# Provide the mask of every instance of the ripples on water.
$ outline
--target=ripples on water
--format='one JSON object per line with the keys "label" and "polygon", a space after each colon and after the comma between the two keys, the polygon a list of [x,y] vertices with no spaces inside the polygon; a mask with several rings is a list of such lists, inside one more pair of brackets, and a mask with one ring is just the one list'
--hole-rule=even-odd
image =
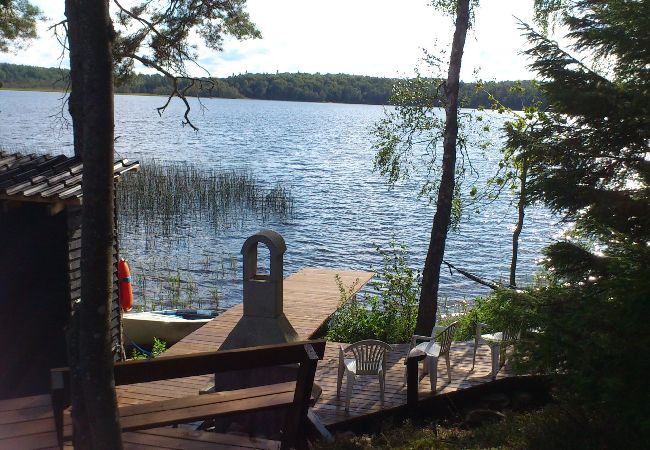
{"label": "ripples on water", "polygon": [[[285,269],[286,276],[305,267],[325,267],[347,269],[378,269],[381,260],[374,246],[387,247],[392,238],[409,245],[411,266],[421,269],[426,255],[434,208],[415,196],[417,182],[406,183],[389,190],[384,179],[372,171],[374,152],[371,148],[370,128],[384,115],[381,106],[214,99],[205,99],[203,112],[195,103],[192,118],[201,131],[195,133],[180,124],[183,110],[178,101],[160,118],[154,109],[165,101],[160,97],[116,96],[116,157],[165,161],[185,161],[211,168],[248,170],[270,189],[279,182],[290,190],[295,199],[293,218],[264,222],[253,218],[216,233],[211,227],[195,224],[181,230],[171,239],[145,239],[145,230],[133,231],[121,239],[121,249],[135,267],[137,279],[139,267],[156,268],[161,285],[147,284],[148,300],[168,294],[177,275],[184,281],[190,280],[199,290],[192,295],[204,298],[220,291],[224,307],[241,302],[241,246],[246,238],[262,228],[271,228],[281,233],[286,240]],[[450,233],[444,257],[452,263],[488,279],[508,279],[512,232],[517,210],[504,198],[463,222],[459,231]],[[72,132],[54,118],[61,109],[61,94],[0,91],[0,145],[11,150],[72,154]],[[549,212],[540,207],[527,210],[526,223],[520,239],[519,273],[523,280],[530,279],[541,250],[558,228]],[[440,294],[454,300],[473,297],[486,292],[486,288],[443,269]],[[476,152],[473,163],[484,177],[499,157],[495,152],[485,157]]]}

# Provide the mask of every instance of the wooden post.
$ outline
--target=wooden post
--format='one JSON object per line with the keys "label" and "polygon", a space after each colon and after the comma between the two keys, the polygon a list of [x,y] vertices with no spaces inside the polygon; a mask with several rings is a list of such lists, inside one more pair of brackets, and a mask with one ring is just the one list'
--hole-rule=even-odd
{"label": "wooden post", "polygon": [[306,430],[306,423],[302,422],[307,416],[313,383],[319,357],[311,344],[305,344],[304,348],[308,358],[306,361],[301,362],[298,371],[295,394],[292,408],[287,414],[286,424],[281,449],[301,448],[305,445],[302,441],[301,430]]}
{"label": "wooden post", "polygon": [[418,389],[419,382],[418,375],[418,364],[420,360],[424,359],[424,355],[408,355],[405,362],[407,373],[407,406],[409,409],[413,409],[417,408],[419,398]]}
{"label": "wooden post", "polygon": [[65,382],[69,372],[59,369],[53,369],[50,371],[51,379],[51,400],[59,448],[64,448],[63,427],[63,415],[69,396],[69,382]]}

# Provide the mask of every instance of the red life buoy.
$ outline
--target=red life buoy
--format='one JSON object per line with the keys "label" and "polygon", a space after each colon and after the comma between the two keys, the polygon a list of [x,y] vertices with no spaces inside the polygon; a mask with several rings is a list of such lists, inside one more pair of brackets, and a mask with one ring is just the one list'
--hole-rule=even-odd
{"label": "red life buoy", "polygon": [[123,311],[130,311],[133,306],[133,296],[130,272],[127,262],[122,257],[118,263],[119,294],[120,301],[120,305]]}

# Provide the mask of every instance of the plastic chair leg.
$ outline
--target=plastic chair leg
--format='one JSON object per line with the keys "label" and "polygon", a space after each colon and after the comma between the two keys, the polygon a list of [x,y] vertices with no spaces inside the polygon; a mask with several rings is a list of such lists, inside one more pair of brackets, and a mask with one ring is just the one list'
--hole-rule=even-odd
{"label": "plastic chair leg", "polygon": [[475,338],[475,340],[473,352],[473,361],[471,371],[473,371],[474,370],[476,357],[477,349],[479,345],[479,339],[477,338]]}
{"label": "plastic chair leg", "polygon": [[339,363],[337,382],[337,398],[340,397],[341,388],[342,384],[342,381],[345,370],[344,366],[341,366]]}
{"label": "plastic chair leg", "polygon": [[450,355],[447,353],[445,356],[446,363],[448,375],[448,380],[451,384],[452,377],[451,379],[451,368],[450,359]]}
{"label": "plastic chair leg", "polygon": [[500,367],[499,363],[500,361],[500,348],[501,348],[500,344],[491,344],[490,347],[491,351],[492,369],[492,379],[495,379]]}
{"label": "plastic chair leg", "polygon": [[355,381],[355,376],[352,372],[348,372],[347,381],[347,387],[346,404],[345,411],[349,413],[350,401],[353,390],[353,386]]}
{"label": "plastic chair leg", "polygon": [[426,358],[425,365],[428,365],[428,369],[430,380],[431,387],[431,391],[435,394],[437,386],[437,372],[438,358],[430,356]]}

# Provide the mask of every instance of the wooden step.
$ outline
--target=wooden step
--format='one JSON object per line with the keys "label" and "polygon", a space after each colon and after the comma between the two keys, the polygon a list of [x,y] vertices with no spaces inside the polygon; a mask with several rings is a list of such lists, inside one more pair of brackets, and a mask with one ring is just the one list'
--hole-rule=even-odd
{"label": "wooden step", "polygon": [[[188,423],[217,417],[245,412],[252,412],[275,408],[287,407],[293,405],[296,383],[292,382],[276,384],[193,396],[134,405],[123,406],[119,408],[121,426],[123,431],[134,431],[182,423]],[[64,419],[64,439],[69,440],[72,436],[71,417],[66,413]]]}
{"label": "wooden step", "polygon": [[157,428],[141,431],[123,433],[124,449],[141,449],[145,448],[197,450],[206,449],[252,449],[275,450],[280,448],[281,442],[245,436],[198,431],[179,428]]}

